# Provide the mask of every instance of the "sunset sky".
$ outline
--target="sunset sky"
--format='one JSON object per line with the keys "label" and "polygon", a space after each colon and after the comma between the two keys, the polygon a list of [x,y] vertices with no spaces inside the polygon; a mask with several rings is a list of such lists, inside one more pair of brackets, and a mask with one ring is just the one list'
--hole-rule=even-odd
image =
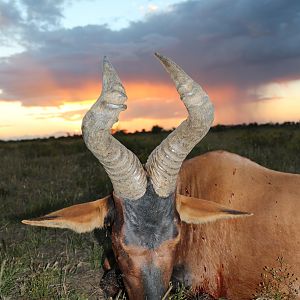
{"label": "sunset sky", "polygon": [[215,124],[234,124],[254,122],[262,123],[269,122],[300,121],[300,0],[210,0],[188,1],[173,0],[141,1],[64,0],[0,0],[0,139],[25,138],[80,133],[81,119],[85,112],[98,97],[101,90],[101,67],[103,55],[108,56],[118,72],[128,94],[127,110],[121,114],[117,129],[135,130],[148,129],[157,124],[166,128],[177,126],[186,116],[186,112],[170,79],[153,54],[155,50],[173,59],[193,78],[205,88],[215,106]]}

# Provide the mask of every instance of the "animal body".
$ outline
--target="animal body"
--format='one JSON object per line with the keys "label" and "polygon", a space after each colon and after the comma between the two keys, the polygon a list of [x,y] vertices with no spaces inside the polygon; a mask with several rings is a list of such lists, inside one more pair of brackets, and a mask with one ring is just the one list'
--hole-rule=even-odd
{"label": "animal body", "polygon": [[180,96],[188,111],[188,118],[161,143],[150,155],[145,166],[141,164],[135,155],[116,140],[110,133],[111,127],[118,119],[119,113],[125,109],[126,93],[116,72],[110,63],[104,58],[102,93],[98,100],[87,113],[83,120],[82,129],[85,143],[104,167],[112,182],[114,190],[113,194],[102,199],[69,207],[32,220],[24,220],[23,223],[36,226],[68,228],[77,232],[87,232],[106,225],[112,227],[112,245],[117,265],[121,272],[126,290],[130,299],[161,299],[168,288],[169,281],[173,279],[190,286],[199,288],[215,297],[225,296],[231,299],[250,299],[260,278],[261,269],[280,254],[299,272],[300,268],[300,222],[299,218],[300,202],[300,176],[271,171],[237,155],[224,152],[212,152],[182,163],[189,152],[207,133],[213,121],[213,107],[206,92],[196,83],[177,65],[167,57],[156,54],[173,79]]}
{"label": "animal body", "polygon": [[250,218],[231,220],[226,220],[194,226],[183,222],[181,228],[181,239],[178,247],[175,266],[184,266],[185,274],[177,272],[176,276],[187,285],[199,286],[205,291],[217,297],[225,297],[229,299],[251,299],[260,281],[263,267],[274,265],[274,260],[279,256],[283,256],[299,278],[300,270],[300,175],[278,172],[263,167],[241,156],[223,151],[216,151],[199,156],[185,162],[180,172],[177,192],[192,197],[211,199],[224,206],[254,212]]}

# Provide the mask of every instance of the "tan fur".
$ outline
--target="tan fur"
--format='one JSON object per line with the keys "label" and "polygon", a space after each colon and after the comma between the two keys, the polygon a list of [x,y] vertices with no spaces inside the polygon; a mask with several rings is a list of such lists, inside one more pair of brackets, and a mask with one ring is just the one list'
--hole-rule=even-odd
{"label": "tan fur", "polygon": [[22,223],[28,225],[48,227],[61,228],[67,228],[79,233],[90,232],[96,228],[101,228],[104,224],[104,220],[109,208],[108,207],[108,200],[110,196],[91,202],[79,204],[72,206],[59,210],[38,218],[30,220],[23,220]]}
{"label": "tan fur", "polygon": [[198,198],[192,197],[188,197],[183,195],[177,194],[176,197],[176,208],[180,216],[180,219],[185,222],[191,224],[202,224],[219,220],[224,219],[230,219],[243,217],[253,215],[250,213],[242,212],[230,209],[224,206],[222,206],[214,202]]}
{"label": "tan fur", "polygon": [[230,208],[253,212],[254,216],[250,218],[237,219],[199,225],[191,225],[183,223],[181,227],[181,241],[177,253],[177,264],[186,265],[193,287],[199,286],[216,297],[224,297],[235,300],[251,299],[260,280],[260,275],[264,266],[273,266],[277,257],[282,256],[293,269],[299,279],[300,272],[300,175],[277,172],[263,167],[243,157],[223,151],[218,151],[205,154],[185,162],[181,170],[178,188],[178,192],[189,196],[213,200]]}

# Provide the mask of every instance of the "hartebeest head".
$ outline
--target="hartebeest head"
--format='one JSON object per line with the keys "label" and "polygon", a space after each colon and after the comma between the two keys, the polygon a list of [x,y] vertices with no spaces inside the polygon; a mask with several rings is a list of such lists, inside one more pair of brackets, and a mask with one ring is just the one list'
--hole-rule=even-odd
{"label": "hartebeest head", "polygon": [[124,88],[115,70],[108,60],[104,57],[102,93],[96,102],[86,114],[82,123],[82,130],[85,143],[90,150],[104,167],[112,182],[114,191],[112,196],[92,202],[72,206],[33,220],[24,220],[23,223],[38,226],[68,228],[80,233],[87,232],[105,226],[107,213],[114,216],[111,221],[112,231],[112,244],[118,266],[124,275],[124,283],[130,299],[160,299],[165,292],[171,277],[175,257],[176,247],[180,239],[180,225],[182,221],[189,223],[198,224],[219,219],[243,216],[245,213],[228,209],[210,201],[182,196],[176,193],[176,184],[179,171],[183,161],[196,144],[206,135],[213,121],[213,106],[204,90],[196,83],[177,65],[167,57],[156,54],[159,60],[170,74],[188,112],[188,118],[184,121],[152,152],[144,167],[136,156],[119,142],[111,134],[111,128],[118,119],[120,112],[126,109],[125,103],[127,98]]}

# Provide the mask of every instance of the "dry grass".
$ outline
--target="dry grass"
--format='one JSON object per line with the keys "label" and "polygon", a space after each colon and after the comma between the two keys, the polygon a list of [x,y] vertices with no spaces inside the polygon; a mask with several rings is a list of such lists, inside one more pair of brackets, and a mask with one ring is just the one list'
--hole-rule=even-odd
{"label": "dry grass", "polygon": [[[57,209],[77,203],[95,199],[105,196],[111,191],[111,185],[103,169],[88,151],[80,137],[14,142],[0,142],[0,299],[101,299],[99,284],[102,272],[100,267],[103,253],[110,243],[104,232],[97,241],[93,233],[78,235],[69,231],[27,227],[19,223],[21,219],[35,217]],[[193,151],[190,156],[217,149],[225,149],[248,157],[265,166],[278,170],[300,173],[300,124],[281,126],[275,126],[223,128],[215,128],[209,134]],[[144,134],[128,135],[120,135],[116,136],[144,162],[149,154],[166,135],[166,133],[155,134],[145,133]],[[179,295],[176,299],[185,299]],[[179,290],[179,294],[184,292]]]}
{"label": "dry grass", "polygon": [[262,299],[283,300],[292,300],[296,299],[300,292],[300,283],[298,279],[293,272],[293,268],[285,262],[283,257],[278,257],[276,261],[276,266],[274,267],[265,266],[261,275],[261,281],[254,297],[254,299]]}

